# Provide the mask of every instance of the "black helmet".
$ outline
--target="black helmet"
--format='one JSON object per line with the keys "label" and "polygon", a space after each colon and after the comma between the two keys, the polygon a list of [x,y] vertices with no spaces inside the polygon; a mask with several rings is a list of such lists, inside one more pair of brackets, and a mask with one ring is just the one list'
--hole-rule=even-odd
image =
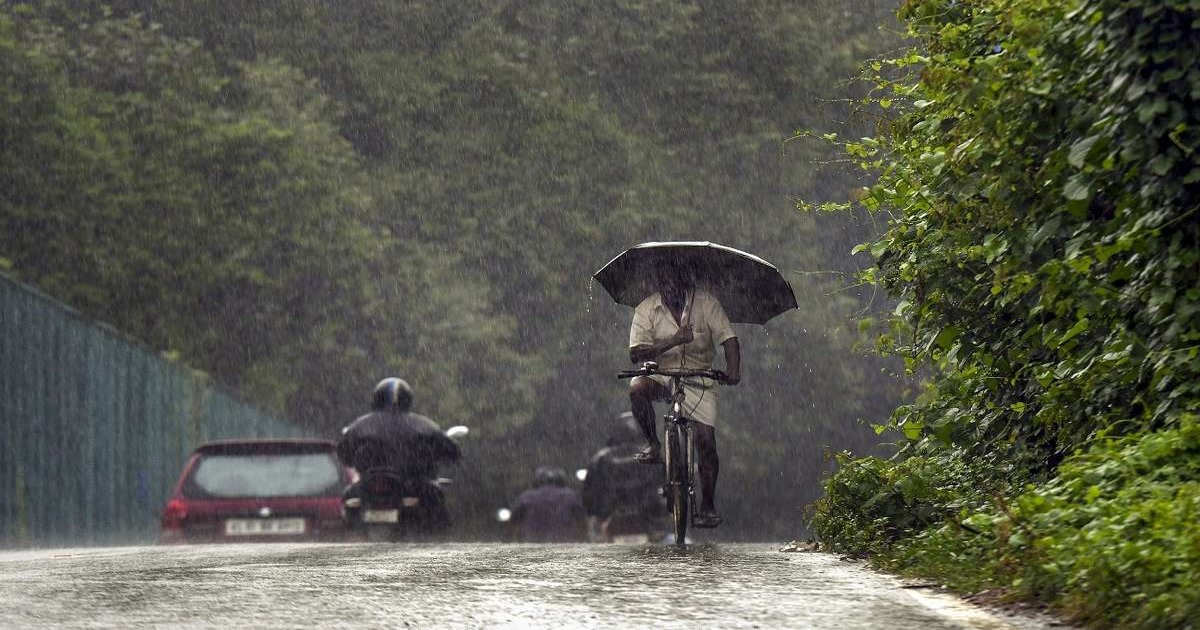
{"label": "black helmet", "polygon": [[535,486],[542,486],[551,485],[562,486],[567,486],[567,478],[565,470],[561,468],[549,466],[539,466],[535,472]]}
{"label": "black helmet", "polygon": [[401,412],[406,412],[410,410],[414,396],[413,391],[409,384],[401,378],[390,377],[382,380],[375,386],[372,401],[372,407],[376,410],[389,410]]}

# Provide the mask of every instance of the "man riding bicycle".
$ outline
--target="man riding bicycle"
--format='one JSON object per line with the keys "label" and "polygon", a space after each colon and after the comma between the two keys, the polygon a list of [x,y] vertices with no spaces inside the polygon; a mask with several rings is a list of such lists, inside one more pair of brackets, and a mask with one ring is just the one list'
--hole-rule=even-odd
{"label": "man riding bicycle", "polygon": [[[630,360],[636,364],[655,360],[663,369],[712,369],[716,345],[723,347],[726,365],[724,383],[734,386],[740,382],[740,345],[723,307],[711,293],[695,286],[687,271],[665,263],[655,268],[653,280],[658,291],[641,302],[635,310],[630,333]],[[712,379],[696,378],[682,381],[686,396],[683,413],[694,421],[702,502],[694,523],[700,527],[717,527],[722,519],[715,509],[715,491],[719,469],[715,430],[717,393]],[[669,400],[669,378],[661,375],[635,377],[630,384],[631,409],[647,442],[646,448],[635,456],[639,462],[656,465],[662,461],[662,447],[656,431],[653,402]]]}

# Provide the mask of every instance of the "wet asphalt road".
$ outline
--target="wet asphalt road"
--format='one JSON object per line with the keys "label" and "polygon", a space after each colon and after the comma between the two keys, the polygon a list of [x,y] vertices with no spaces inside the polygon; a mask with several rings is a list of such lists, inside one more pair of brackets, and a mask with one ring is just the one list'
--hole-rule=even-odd
{"label": "wet asphalt road", "polygon": [[326,545],[275,544],[52,550],[0,553],[0,628],[254,627],[259,628],[325,627],[654,628],[877,628],[889,630],[952,628],[1039,628],[1039,623],[996,617],[925,589],[900,588],[895,579],[822,553],[781,553],[772,545],[697,546],[686,549],[605,545],[508,545],[486,544],[412,545],[366,544]]}

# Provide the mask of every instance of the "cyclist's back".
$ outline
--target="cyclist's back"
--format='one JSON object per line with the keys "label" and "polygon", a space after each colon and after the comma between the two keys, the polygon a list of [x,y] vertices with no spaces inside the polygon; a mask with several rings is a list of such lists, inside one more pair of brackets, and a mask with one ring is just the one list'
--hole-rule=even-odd
{"label": "cyclist's back", "polygon": [[665,513],[661,490],[665,481],[664,468],[643,465],[634,458],[642,447],[641,431],[632,415],[627,412],[617,417],[609,427],[609,436],[605,447],[593,455],[589,462],[583,488],[583,502],[591,520],[590,529],[596,540],[609,541],[618,536],[641,534],[651,535],[659,526],[659,520]]}
{"label": "cyclist's back", "polygon": [[513,515],[514,522],[520,529],[521,539],[525,542],[574,542],[584,540],[584,510],[578,494],[566,485],[565,472],[558,468],[542,466],[535,473],[535,486],[521,493],[517,499]]}
{"label": "cyclist's back", "polygon": [[590,515],[603,519],[610,517],[615,512],[649,511],[658,512],[660,505],[659,490],[663,483],[663,468],[643,465],[634,458],[641,449],[640,443],[627,443],[607,447],[595,454],[589,467],[585,485],[585,495]]}

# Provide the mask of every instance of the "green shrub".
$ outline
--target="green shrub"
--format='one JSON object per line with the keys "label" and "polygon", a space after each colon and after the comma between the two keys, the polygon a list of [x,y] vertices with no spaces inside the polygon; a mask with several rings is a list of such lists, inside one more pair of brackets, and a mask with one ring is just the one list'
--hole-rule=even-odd
{"label": "green shrub", "polygon": [[[935,498],[942,520],[924,527],[896,528],[914,503],[890,503],[895,497],[869,505],[864,498],[873,479],[880,494],[900,475],[914,472],[930,482],[932,470],[946,471],[945,462],[922,456],[897,463],[880,460],[846,460],[842,469],[829,479],[814,522],[832,550],[873,554],[876,564],[906,574],[931,577],[965,593],[994,588],[1013,598],[1040,601],[1095,627],[1190,628],[1200,619],[1200,467],[1200,421],[1190,415],[1179,420],[1177,428],[1112,440],[1069,458],[1050,482],[1028,486],[1013,501],[964,482],[924,494],[925,502]],[[897,513],[879,511],[880,503],[892,505]],[[943,481],[956,476],[937,474]]]}
{"label": "green shrub", "polygon": [[1195,627],[1200,621],[1200,492],[1200,421],[1189,415],[1178,428],[1115,441],[1068,461],[1055,481],[1021,495],[1008,521],[1031,534],[1024,544],[1012,546],[1016,558],[1021,560],[1021,575],[1014,580],[1014,587],[1024,594],[1052,601],[1074,615],[1102,626]]}
{"label": "green shrub", "polygon": [[883,552],[897,541],[939,523],[978,501],[978,497],[972,489],[978,487],[984,476],[983,471],[969,465],[951,452],[939,451],[926,456],[913,456],[898,461],[872,457],[854,459],[848,452],[837,455],[838,470],[824,480],[824,495],[813,507],[812,526],[826,547],[837,551],[859,555]]}
{"label": "green shrub", "polygon": [[847,155],[878,178],[858,194],[856,203],[887,222],[880,237],[855,249],[874,258],[861,280],[883,287],[897,304],[877,336],[880,349],[903,357],[910,370],[926,369],[931,376],[921,398],[895,412],[893,425],[909,436],[928,436],[973,452],[1049,473],[1062,458],[1097,437],[1165,428],[1167,418],[1200,406],[1200,82],[1194,63],[1200,55],[1200,3],[1193,0],[908,0],[900,11],[919,47],[872,66],[877,105],[888,114],[875,137],[845,143]]}

